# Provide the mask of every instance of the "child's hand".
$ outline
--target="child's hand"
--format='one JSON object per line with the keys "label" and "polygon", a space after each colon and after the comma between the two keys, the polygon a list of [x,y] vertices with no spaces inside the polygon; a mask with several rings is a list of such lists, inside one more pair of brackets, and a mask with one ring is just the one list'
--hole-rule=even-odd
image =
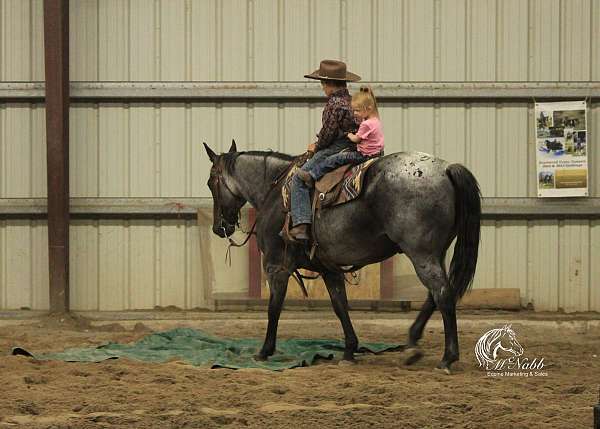
{"label": "child's hand", "polygon": [[355,143],[359,143],[361,140],[357,135],[352,133],[348,133],[347,136],[350,140],[351,142]]}
{"label": "child's hand", "polygon": [[316,144],[314,143],[310,144],[309,143],[307,150],[309,152],[314,152],[312,153],[316,152]]}

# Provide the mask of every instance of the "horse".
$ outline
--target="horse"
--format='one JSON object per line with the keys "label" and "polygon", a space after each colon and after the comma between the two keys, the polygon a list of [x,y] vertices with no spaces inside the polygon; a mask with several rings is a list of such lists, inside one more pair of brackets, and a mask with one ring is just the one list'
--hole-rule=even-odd
{"label": "horse", "polygon": [[493,329],[484,334],[478,341],[475,347],[475,354],[480,366],[488,370],[493,368],[500,351],[504,351],[510,353],[515,357],[523,355],[523,348],[517,340],[515,332],[511,329],[511,325],[506,325],[501,328]]}
{"label": "horse", "polygon": [[[471,172],[461,164],[452,164],[422,152],[394,153],[378,158],[365,173],[362,195],[354,201],[322,210],[313,227],[313,233],[318,245],[312,259],[306,244],[286,243],[280,235],[285,216],[281,194],[282,178],[299,158],[272,151],[254,151],[238,152],[234,139],[228,152],[217,154],[204,142],[205,149],[212,164],[207,184],[213,197],[213,233],[225,239],[234,233],[242,208],[247,202],[256,209],[256,222],[254,226],[258,248],[263,253],[263,268],[269,284],[268,321],[264,343],[255,359],[266,360],[275,352],[277,328],[290,276],[300,267],[320,274],[328,291],[334,311],[341,323],[345,341],[343,360],[352,362],[359,343],[349,316],[343,267],[355,270],[401,253],[406,254],[411,261],[420,280],[428,290],[428,295],[416,319],[409,329],[405,363],[411,365],[424,355],[418,347],[425,325],[436,308],[442,313],[445,337],[444,354],[436,368],[450,374],[452,364],[459,359],[459,349],[456,316],[456,303],[471,287],[476,268],[480,233],[481,206],[479,185]],[[446,251],[456,237],[456,242],[449,272],[445,268]]]}

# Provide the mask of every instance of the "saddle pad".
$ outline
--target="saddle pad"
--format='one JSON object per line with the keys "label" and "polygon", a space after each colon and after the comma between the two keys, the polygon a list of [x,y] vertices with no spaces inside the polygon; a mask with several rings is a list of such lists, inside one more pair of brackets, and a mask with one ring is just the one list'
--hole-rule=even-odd
{"label": "saddle pad", "polygon": [[348,174],[344,177],[341,183],[341,190],[337,198],[328,205],[322,204],[323,207],[331,205],[332,206],[344,203],[355,199],[360,195],[362,191],[364,178],[366,170],[376,161],[376,158],[372,158],[363,163],[357,165],[350,169]]}
{"label": "saddle pad", "polygon": [[[363,163],[354,166],[348,165],[343,166],[327,174],[316,183],[316,189],[319,194],[319,198],[321,201],[320,207],[324,207],[336,205],[353,200],[359,196],[362,190],[364,174],[367,170],[377,158],[372,158]],[[290,211],[291,207],[291,195],[292,179],[299,167],[295,165],[290,171],[286,177],[282,189],[282,198],[285,211]]]}
{"label": "saddle pad", "polygon": [[291,209],[291,195],[292,181],[293,177],[299,168],[296,164],[290,170],[284,180],[283,187],[282,185],[281,191],[283,202],[284,210],[289,212]]}

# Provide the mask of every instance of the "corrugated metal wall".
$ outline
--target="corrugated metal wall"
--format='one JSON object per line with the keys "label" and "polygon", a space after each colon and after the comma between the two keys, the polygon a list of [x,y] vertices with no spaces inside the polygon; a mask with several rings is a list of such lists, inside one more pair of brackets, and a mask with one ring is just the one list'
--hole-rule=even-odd
{"label": "corrugated metal wall", "polygon": [[[600,0],[478,0],[320,1],[247,0],[218,1],[164,0],[80,0],[71,2],[71,79],[77,81],[298,81],[325,57],[345,58],[354,71],[371,81],[600,81]],[[242,149],[269,149],[300,153],[318,129],[322,103],[289,102],[223,103],[78,103],[71,108],[71,194],[76,197],[206,197],[208,163],[200,142],[224,151],[233,137]],[[110,310],[172,305],[188,308],[204,305],[207,292],[243,294],[247,287],[247,257],[244,249],[234,252],[234,269],[224,266],[224,243],[210,234],[208,226],[185,220],[106,220],[96,221],[76,220],[71,229],[71,283],[73,308]],[[419,149],[469,166],[478,177],[485,197],[536,197],[535,150],[531,144],[533,119],[532,102],[388,102],[380,103],[389,151]],[[594,286],[600,284],[600,224],[596,221],[485,221],[476,287],[521,287],[524,304],[532,302],[537,310],[600,311],[600,294]],[[44,110],[41,104],[5,103],[0,105],[0,198],[44,197],[46,192]],[[0,308],[47,308],[46,221],[5,220],[0,222]],[[42,0],[0,0],[0,77],[2,81],[43,81]],[[600,103],[594,103],[589,116],[591,135],[590,166],[600,165]],[[589,172],[592,196],[600,197],[600,178],[595,167]],[[411,277],[410,267],[398,257],[396,275]],[[201,236],[209,244],[200,246]]]}
{"label": "corrugated metal wall", "polygon": [[[600,80],[600,0],[271,0],[77,0],[70,3],[71,35],[70,39],[71,79],[77,81],[299,81],[305,72],[312,71],[323,57],[346,59],[365,80],[376,81],[577,81]],[[42,0],[1,0],[1,81],[43,80]]]}

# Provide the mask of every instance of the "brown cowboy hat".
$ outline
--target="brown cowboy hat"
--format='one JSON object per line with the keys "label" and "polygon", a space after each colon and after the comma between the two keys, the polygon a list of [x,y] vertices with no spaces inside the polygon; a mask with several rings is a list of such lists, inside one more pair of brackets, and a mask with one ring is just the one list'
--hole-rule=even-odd
{"label": "brown cowboy hat", "polygon": [[321,80],[328,80],[347,81],[354,82],[359,81],[361,77],[348,71],[345,62],[334,60],[324,60],[320,62],[320,67],[312,73],[304,76],[306,78]]}

